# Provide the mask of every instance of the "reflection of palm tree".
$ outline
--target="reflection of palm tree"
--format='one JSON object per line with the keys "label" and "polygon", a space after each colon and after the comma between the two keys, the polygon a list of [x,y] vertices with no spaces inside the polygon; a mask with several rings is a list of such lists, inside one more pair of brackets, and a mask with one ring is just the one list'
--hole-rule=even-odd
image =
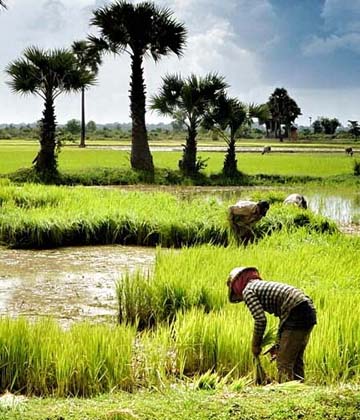
{"label": "reflection of palm tree", "polygon": [[64,92],[78,91],[94,82],[94,76],[91,72],[78,69],[76,59],[73,53],[67,50],[59,49],[45,51],[36,47],[28,47],[24,53],[24,58],[19,59],[9,64],[6,71],[11,78],[9,84],[14,92],[22,94],[35,94],[42,98],[44,102],[44,108],[43,115],[40,126],[40,150],[34,161],[36,171],[41,175],[54,175],[57,171],[57,167],[56,148],[57,144],[55,132],[56,126],[56,122],[54,104],[56,98]]}
{"label": "reflection of palm tree", "polygon": [[91,23],[100,29],[100,38],[90,37],[91,41],[106,51],[120,54],[127,51],[131,58],[131,66],[130,101],[132,124],[132,135],[131,164],[134,169],[141,169],[150,171],[154,169],[153,162],[149,147],[145,121],[145,85],[143,75],[143,58],[147,53],[157,62],[161,57],[173,53],[180,56],[185,45],[186,30],[183,24],[176,22],[168,8],[161,9],[151,2],[145,2],[134,4],[124,1],[117,1],[113,4],[96,10]]}
{"label": "reflection of palm tree", "polygon": [[191,176],[196,174],[199,170],[202,163],[197,161],[196,157],[197,151],[197,131],[206,114],[216,101],[217,97],[222,94],[227,85],[224,79],[216,74],[209,74],[204,77],[198,77],[193,74],[185,79],[177,75],[168,75],[163,78],[163,85],[158,95],[153,96],[152,101],[151,108],[163,115],[172,117],[178,122],[180,122],[187,127],[187,137],[183,152],[183,157],[179,164],[181,170],[187,175]]}
{"label": "reflection of palm tree", "polygon": [[[94,46],[88,42],[83,40],[84,41],[77,41],[73,42],[72,46],[72,50],[77,60],[80,71],[86,71],[91,72],[95,76],[97,75],[99,66],[101,63],[101,57],[98,49],[94,48]],[[81,89],[81,138],[79,147],[85,147],[86,128],[85,127],[85,85]]]}

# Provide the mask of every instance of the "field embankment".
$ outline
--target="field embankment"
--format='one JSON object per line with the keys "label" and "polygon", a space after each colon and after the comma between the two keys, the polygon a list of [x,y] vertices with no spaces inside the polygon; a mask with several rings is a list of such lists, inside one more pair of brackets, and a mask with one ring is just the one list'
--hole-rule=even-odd
{"label": "field embankment", "polygon": [[321,387],[294,385],[285,386],[274,386],[263,388],[246,388],[239,392],[225,387],[219,391],[209,390],[202,390],[179,386],[159,392],[154,390],[146,392],[124,393],[113,393],[90,399],[77,398],[57,399],[51,398],[13,399],[8,394],[0,410],[0,419],[9,420],[85,420],[181,420],[185,418],[193,420],[238,420],[242,419],[255,420],[299,420],[340,420],[359,420],[360,395],[358,387],[341,386],[335,387]]}

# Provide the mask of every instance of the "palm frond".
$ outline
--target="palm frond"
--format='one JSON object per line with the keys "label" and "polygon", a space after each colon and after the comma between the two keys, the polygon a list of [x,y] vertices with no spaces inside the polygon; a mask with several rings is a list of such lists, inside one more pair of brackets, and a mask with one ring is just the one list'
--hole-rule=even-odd
{"label": "palm frond", "polygon": [[109,5],[98,9],[94,11],[91,21],[92,25],[98,27],[100,34],[100,39],[104,40],[111,48],[111,52],[121,53],[125,51],[129,48],[135,53],[141,55],[150,54],[156,62],[162,56],[174,53],[179,56],[182,54],[185,45],[186,35],[186,30],[184,25],[176,21],[171,10],[167,8],[161,8],[150,2],[142,2],[135,4],[124,1],[117,1]]}

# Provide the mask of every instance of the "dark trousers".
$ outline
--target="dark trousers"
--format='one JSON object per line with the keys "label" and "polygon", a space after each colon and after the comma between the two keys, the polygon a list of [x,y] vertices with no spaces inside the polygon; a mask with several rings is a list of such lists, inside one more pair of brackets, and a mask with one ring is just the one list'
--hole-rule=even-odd
{"label": "dark trousers", "polygon": [[281,333],[279,344],[279,348],[277,356],[278,382],[283,382],[295,380],[303,381],[305,376],[304,373],[304,363],[303,358],[305,349],[308,343],[313,326],[307,329],[284,329]]}

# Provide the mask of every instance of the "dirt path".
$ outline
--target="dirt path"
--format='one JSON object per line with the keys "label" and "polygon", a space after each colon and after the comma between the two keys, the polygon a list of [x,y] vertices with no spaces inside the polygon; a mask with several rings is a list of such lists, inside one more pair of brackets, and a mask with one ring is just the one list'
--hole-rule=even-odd
{"label": "dirt path", "polygon": [[[271,146],[271,153],[343,153],[345,156],[345,151],[344,147],[303,147],[290,145],[292,146]],[[130,151],[132,147],[125,145],[90,145],[86,147],[89,149],[114,150],[125,151]],[[150,150],[153,152],[182,152],[183,148],[182,146],[150,146]],[[236,151],[240,153],[261,153],[263,149],[263,146],[237,146]],[[226,152],[226,146],[198,146],[198,152]],[[360,148],[356,149],[353,148],[354,154],[360,154]]]}

